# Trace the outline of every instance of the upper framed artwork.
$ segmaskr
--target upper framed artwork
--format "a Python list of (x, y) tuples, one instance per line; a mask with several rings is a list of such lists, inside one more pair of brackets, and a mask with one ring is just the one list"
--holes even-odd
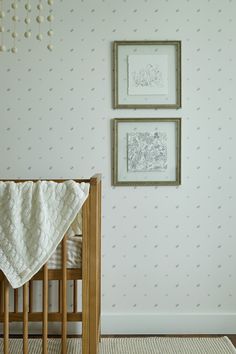
[(181, 107), (181, 41), (113, 41), (113, 108), (136, 109), (136, 108), (153, 109), (163, 108), (170, 109), (176, 109)]
[(181, 184), (181, 118), (117, 118), (113, 120), (113, 185), (118, 186), (145, 186), (172, 185), (176, 186)]

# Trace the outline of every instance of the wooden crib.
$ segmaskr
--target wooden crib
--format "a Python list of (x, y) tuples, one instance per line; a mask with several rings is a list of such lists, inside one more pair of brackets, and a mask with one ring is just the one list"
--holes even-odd
[[(9, 307), (9, 297), (10, 287), (8, 282), (3, 273), (0, 271), (0, 323), (3, 322), (3, 332), (4, 354), (8, 354), (10, 341), (9, 322), (23, 322), (23, 353), (28, 354), (29, 322), (42, 322), (42, 354), (48, 353), (48, 322), (61, 322), (61, 353), (67, 354), (67, 328), (68, 322), (82, 322), (82, 354), (97, 354), (100, 337), (100, 314), (101, 288), (100, 284), (101, 272), (101, 175), (95, 175), (91, 179), (75, 180), (77, 183), (84, 182), (90, 183), (90, 190), (88, 199), (85, 202), (82, 209), (83, 230), (82, 241), (82, 267), (75, 269), (67, 269), (67, 236), (65, 235), (62, 241), (62, 269), (49, 269), (47, 264), (27, 283), (23, 287), (23, 300), (22, 311), (19, 313), (18, 289), (14, 289), (14, 310), (10, 312)], [(48, 312), (49, 283), (52, 279), (59, 282), (58, 291), (58, 312)], [(35, 312), (33, 308), (34, 286), (34, 280), (42, 281), (43, 296), (42, 303), (42, 312)], [(73, 280), (73, 311), (68, 313), (67, 306), (67, 280)], [(78, 298), (77, 281), (82, 279), (82, 311), (78, 312), (77, 296)], [(59, 183), (64, 182), (64, 180), (53, 180)], [(21, 179), (14, 182), (23, 182)]]

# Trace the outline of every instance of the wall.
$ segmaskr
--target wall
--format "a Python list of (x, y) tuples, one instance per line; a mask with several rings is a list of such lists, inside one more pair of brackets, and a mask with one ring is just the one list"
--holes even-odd
[[(46, 50), (47, 39), (40, 43), (35, 40), (36, 26), (32, 25), (34, 35), (30, 40), (20, 39), (17, 56), (7, 53), (0, 55), (0, 178), (64, 178), (87, 177), (97, 172), (103, 173), (103, 227), (102, 238), (103, 282), (102, 291), (103, 333), (159, 333), (202, 332), (235, 333), (236, 261), (235, 177), (236, 173), (235, 112), (235, 25), (236, 1), (207, 0), (103, 0), (55, 1), (54, 48), (52, 53)], [(183, 109), (177, 110), (112, 110), (111, 105), (111, 41), (127, 39), (182, 40), (182, 65)], [(111, 151), (110, 122), (113, 117), (182, 117), (182, 185), (178, 187), (115, 188), (111, 186)], [(18, 30), (23, 32), (23, 25), (19, 24)], [(10, 44), (9, 34), (5, 43)]]

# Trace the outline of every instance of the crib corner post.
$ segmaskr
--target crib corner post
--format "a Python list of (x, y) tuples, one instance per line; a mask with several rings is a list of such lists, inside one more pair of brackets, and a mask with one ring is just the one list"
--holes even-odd
[(61, 352), (62, 354), (66, 354), (67, 352), (67, 235), (65, 235), (62, 241), (62, 337)]
[(82, 261), (82, 354), (90, 354), (90, 340), (89, 317), (90, 306), (89, 302), (89, 284), (90, 286), (89, 277), (89, 244), (90, 226), (89, 221), (90, 217), (89, 200), (86, 200), (83, 206), (83, 228)]
[(98, 352), (100, 337), (100, 331), (101, 291), (101, 223), (101, 176), (96, 176), (90, 186), (89, 204), (90, 208), (90, 224), (89, 247), (89, 272), (90, 276), (89, 283), (90, 281), (89, 292), (89, 313), (90, 321), (89, 319), (90, 337), (90, 354), (97, 354)]
[(101, 275), (102, 277), (101, 272), (101, 223), (102, 215), (101, 211), (102, 207), (102, 182), (100, 181), (98, 188), (98, 269), (99, 267), (98, 272), (98, 339), (100, 343), (101, 341)]

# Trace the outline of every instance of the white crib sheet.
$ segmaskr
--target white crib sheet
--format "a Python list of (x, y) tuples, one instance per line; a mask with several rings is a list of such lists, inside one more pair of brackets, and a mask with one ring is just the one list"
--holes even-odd
[[(67, 232), (67, 268), (81, 268), (82, 262), (82, 236), (81, 238), (82, 232), (82, 210), (80, 210)], [(48, 269), (58, 269), (62, 268), (62, 248), (60, 244), (54, 253), (51, 257), (48, 262)]]
[[(81, 268), (82, 262), (82, 237), (80, 236), (68, 236), (67, 241), (67, 268)], [(47, 264), (49, 269), (57, 269), (62, 268), (62, 250), (61, 243), (57, 248), (56, 250), (49, 260)]]

